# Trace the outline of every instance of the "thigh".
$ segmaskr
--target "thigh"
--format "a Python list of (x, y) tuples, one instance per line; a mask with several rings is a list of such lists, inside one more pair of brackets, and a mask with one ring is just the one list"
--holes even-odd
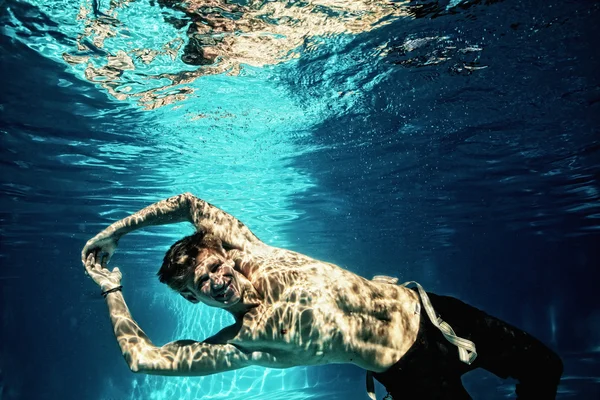
[(502, 378), (512, 377), (518, 379), (533, 373), (539, 373), (556, 365), (557, 355), (541, 342), (530, 334), (461, 301), (453, 297), (430, 294), (430, 299), (435, 310), (455, 331), (458, 336), (471, 340), (475, 343), (478, 355), (470, 369), (481, 367)]

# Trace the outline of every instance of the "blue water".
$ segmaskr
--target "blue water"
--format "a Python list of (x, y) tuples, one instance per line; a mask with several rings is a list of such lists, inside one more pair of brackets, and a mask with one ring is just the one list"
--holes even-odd
[[(158, 200), (187, 190), (237, 216), (267, 243), (296, 250), (340, 265), (367, 278), (380, 273), (421, 282), (428, 290), (457, 296), (536, 335), (564, 358), (565, 368), (558, 399), (600, 399), (600, 312), (598, 292), (600, 257), (600, 145), (599, 4), (586, 1), (515, 1), (308, 2), (278, 3), (235, 2), (261, 12), (254, 20), (264, 24), (255, 48), (240, 46), (251, 34), (237, 31), (232, 47), (204, 66), (184, 61), (191, 18), (170, 1), (21, 1), (0, 2), (0, 126), (1, 138), (0, 217), (0, 399), (365, 399), (364, 371), (352, 366), (301, 367), (285, 370), (250, 368), (202, 378), (168, 378), (132, 374), (121, 357), (96, 286), (84, 274), (78, 256), (85, 241), (107, 225)], [(156, 345), (179, 339), (203, 339), (231, 321), (225, 313), (183, 302), (154, 277), (164, 253), (173, 241), (193, 230), (189, 225), (150, 228), (124, 237), (112, 262), (123, 270), (124, 295), (134, 317)], [(464, 383), (475, 399), (509, 399), (515, 384), (478, 371), (465, 376)], [(277, 13), (294, 12), (293, 18), (275, 20)], [(244, 20), (244, 14), (232, 13), (229, 20)], [(378, 398), (386, 392), (378, 385)]]

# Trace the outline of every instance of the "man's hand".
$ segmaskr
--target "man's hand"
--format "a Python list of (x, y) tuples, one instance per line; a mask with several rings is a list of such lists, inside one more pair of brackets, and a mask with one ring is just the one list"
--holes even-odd
[(95, 256), (93, 254), (89, 254), (84, 265), (87, 273), (100, 287), (102, 292), (115, 288), (121, 284), (122, 275), (118, 267), (115, 267), (112, 272), (102, 266), (102, 264), (96, 262)]
[(105, 231), (98, 234), (87, 242), (82, 251), (81, 256), (82, 263), (87, 266), (88, 255), (93, 255), (95, 259), (99, 259), (102, 266), (105, 267), (117, 248), (119, 237), (114, 234), (110, 234)]

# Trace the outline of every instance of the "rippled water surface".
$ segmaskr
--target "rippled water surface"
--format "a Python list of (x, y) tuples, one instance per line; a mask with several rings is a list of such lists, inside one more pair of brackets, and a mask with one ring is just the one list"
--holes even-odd
[[(114, 1), (15, 0), (0, 2), (0, 128), (1, 138), (0, 213), (0, 399), (365, 399), (364, 370), (344, 365), (276, 370), (255, 367), (202, 378), (167, 378), (131, 374), (113, 339), (105, 306), (80, 264), (79, 253), (85, 241), (105, 226), (153, 202), (188, 190), (231, 213), (247, 224), (266, 243), (293, 249), (340, 265), (366, 277), (382, 273), (420, 282), (430, 291), (454, 295), (531, 332), (561, 354), (566, 366), (558, 398), (595, 399), (600, 395), (600, 309), (596, 294), (600, 261), (600, 80), (597, 48), (599, 5), (588, 1), (342, 1), (164, 0)], [(127, 236), (113, 261), (124, 273), (124, 294), (134, 317), (157, 345), (177, 339), (202, 339), (231, 322), (228, 316), (202, 306), (191, 306), (157, 282), (155, 275), (165, 250), (192, 227), (182, 225), (151, 228)], [(465, 384), (475, 399), (498, 399), (510, 396), (515, 384), (478, 371), (464, 377)]]

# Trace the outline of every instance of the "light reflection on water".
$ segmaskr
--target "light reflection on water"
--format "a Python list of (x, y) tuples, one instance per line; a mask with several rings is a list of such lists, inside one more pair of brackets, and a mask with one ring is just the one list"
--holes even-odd
[[(394, 19), (408, 14), (402, 3), (367, 0), (360, 0), (348, 3), (334, 0), (323, 0), (303, 2), (284, 1), (274, 2), (253, 1), (238, 3), (216, 0), (211, 2), (179, 1), (122, 1), (105, 4), (101, 2), (82, 1), (75, 17), (73, 4), (63, 4), (69, 10), (68, 14), (72, 19), (65, 28), (75, 41), (68, 50), (62, 45), (50, 56), (59, 57), (71, 65), (78, 75), (101, 86), (116, 99), (123, 100), (131, 98), (149, 110), (177, 102), (189, 97), (196, 89), (188, 85), (199, 77), (223, 73), (239, 75), (245, 66), (261, 67), (279, 64), (315, 50), (329, 37), (366, 32), (389, 23)], [(49, 9), (41, 1), (39, 5), (44, 10)]]

